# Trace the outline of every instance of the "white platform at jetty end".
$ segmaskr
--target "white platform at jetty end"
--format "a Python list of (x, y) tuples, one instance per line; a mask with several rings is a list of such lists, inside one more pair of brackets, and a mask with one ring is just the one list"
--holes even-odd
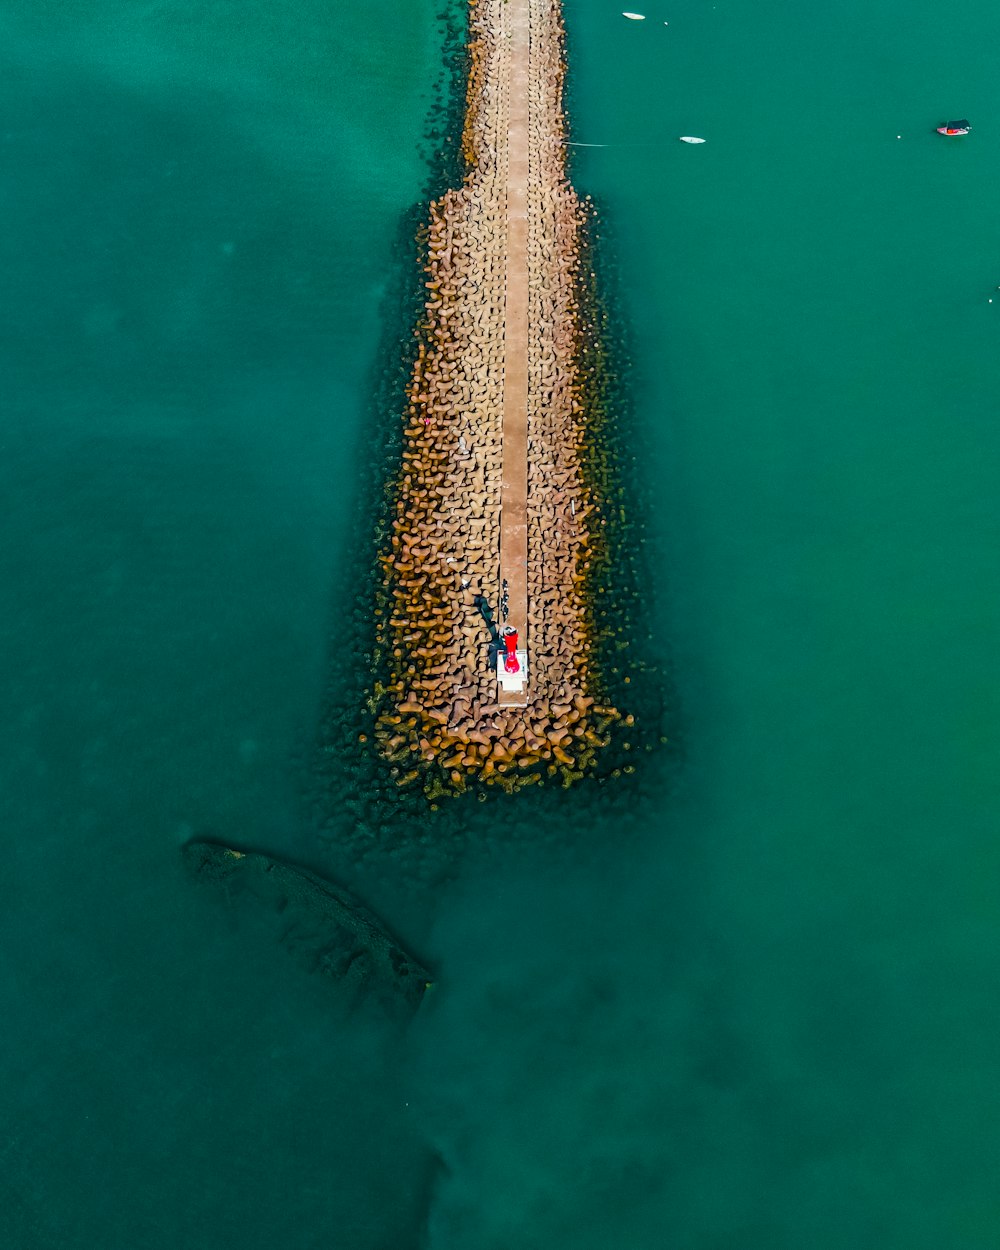
[[(502, 706), (526, 706), (526, 695), (528, 672), (528, 659), (526, 650), (516, 650), (516, 655), (519, 665), (519, 671), (515, 673), (507, 673), (504, 667), (504, 657), (502, 652), (497, 658), (496, 670)], [(518, 699), (519, 695), (524, 696), (523, 701)]]

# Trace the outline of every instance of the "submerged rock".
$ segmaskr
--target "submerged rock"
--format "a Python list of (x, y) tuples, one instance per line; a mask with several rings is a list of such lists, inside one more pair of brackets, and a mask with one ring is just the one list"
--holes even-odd
[(249, 895), (282, 916), (282, 940), (312, 970), (331, 977), (366, 996), (371, 995), (388, 1004), (401, 1001), (416, 1010), (433, 979), (428, 971), (400, 945), (378, 918), (344, 888), (299, 867), (260, 853), (245, 852), (210, 841), (194, 840), (182, 849), (188, 868), (200, 878), (221, 884), (230, 898), (237, 893)]

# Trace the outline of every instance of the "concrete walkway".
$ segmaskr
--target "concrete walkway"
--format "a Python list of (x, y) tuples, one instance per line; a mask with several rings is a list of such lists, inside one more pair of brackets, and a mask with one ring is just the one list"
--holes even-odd
[[(529, 0), (508, 0), (505, 6), (511, 32), (508, 87), (509, 125), (507, 144), (507, 247), (504, 374), (502, 425), (502, 477), (500, 539), (500, 583), (506, 582), (508, 612), (507, 623), (519, 631), (519, 649), (528, 651), (527, 520), (528, 287), (527, 222), (530, 69)], [(503, 706), (526, 706), (527, 691), (500, 691), (498, 701)]]

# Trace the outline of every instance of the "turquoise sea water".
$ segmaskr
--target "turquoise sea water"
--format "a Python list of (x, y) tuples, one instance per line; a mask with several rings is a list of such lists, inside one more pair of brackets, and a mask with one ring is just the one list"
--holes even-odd
[[(464, 859), (440, 849), (432, 816), (397, 845), (316, 798), (311, 780), (326, 688), (340, 681), (330, 639), (342, 632), (352, 551), (367, 541), (358, 485), (379, 441), (372, 405), (399, 315), (401, 221), (426, 190), (435, 146), (425, 141), (445, 38), (437, 4), (389, 0), (380, 12), (292, 0), (266, 7), (61, 2), (0, 5), (3, 230), (2, 441), (0, 825), (5, 833), (0, 984), (0, 1243), (28, 1250), (146, 1247), (555, 1247), (988, 1249), (997, 1245), (998, 683), (996, 337), (1000, 330), (1000, 237), (994, 204), (1000, 125), (992, 82), (1000, 16), (981, 0), (944, 21), (926, 0), (904, 12), (882, 0), (827, 9), (682, 0), (633, 24), (598, 0), (567, 0), (575, 139), (574, 179), (603, 206), (604, 263), (629, 353), (638, 472), (652, 499), (645, 547), (651, 615), (669, 679), (671, 744), (630, 788), (470, 810)], [(195, 832), (260, 846), (349, 876), (441, 976), (421, 1018), (403, 1035), (304, 971), (281, 946), (273, 921), (199, 891), (183, 875), (178, 848)], [(973, 119), (968, 140), (943, 141), (931, 129), (950, 115)]]

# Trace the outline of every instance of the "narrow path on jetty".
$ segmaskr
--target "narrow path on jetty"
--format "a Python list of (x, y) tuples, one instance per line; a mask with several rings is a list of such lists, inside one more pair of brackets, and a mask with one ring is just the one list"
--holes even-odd
[[(375, 740), (395, 788), (419, 785), (430, 800), (480, 784), (511, 790), (555, 780), (568, 786), (592, 770), (620, 715), (591, 688), (596, 619), (607, 637), (604, 585), (593, 582), (603, 557), (589, 530), (599, 505), (594, 485), (585, 481), (586, 381), (581, 370), (584, 207), (567, 179), (563, 95), (565, 63), (560, 0), (470, 0), (469, 75), (462, 140), (466, 177), (429, 206), (424, 306), (403, 427), (403, 448), (384, 548), (370, 710), (375, 718)], [(519, 667), (512, 673), (497, 657), (501, 626), (517, 631)]]
[[(510, 27), (510, 48), (506, 88), (510, 107), (507, 141), (507, 234), (502, 432), (502, 477), (500, 534), (500, 585), (506, 584), (508, 621), (519, 631), (519, 647), (527, 652), (528, 594), (527, 490), (528, 486), (528, 229), (530, 21), (529, 0), (507, 0), (506, 9)], [(499, 691), (498, 702), (505, 706), (526, 706), (527, 691)]]

